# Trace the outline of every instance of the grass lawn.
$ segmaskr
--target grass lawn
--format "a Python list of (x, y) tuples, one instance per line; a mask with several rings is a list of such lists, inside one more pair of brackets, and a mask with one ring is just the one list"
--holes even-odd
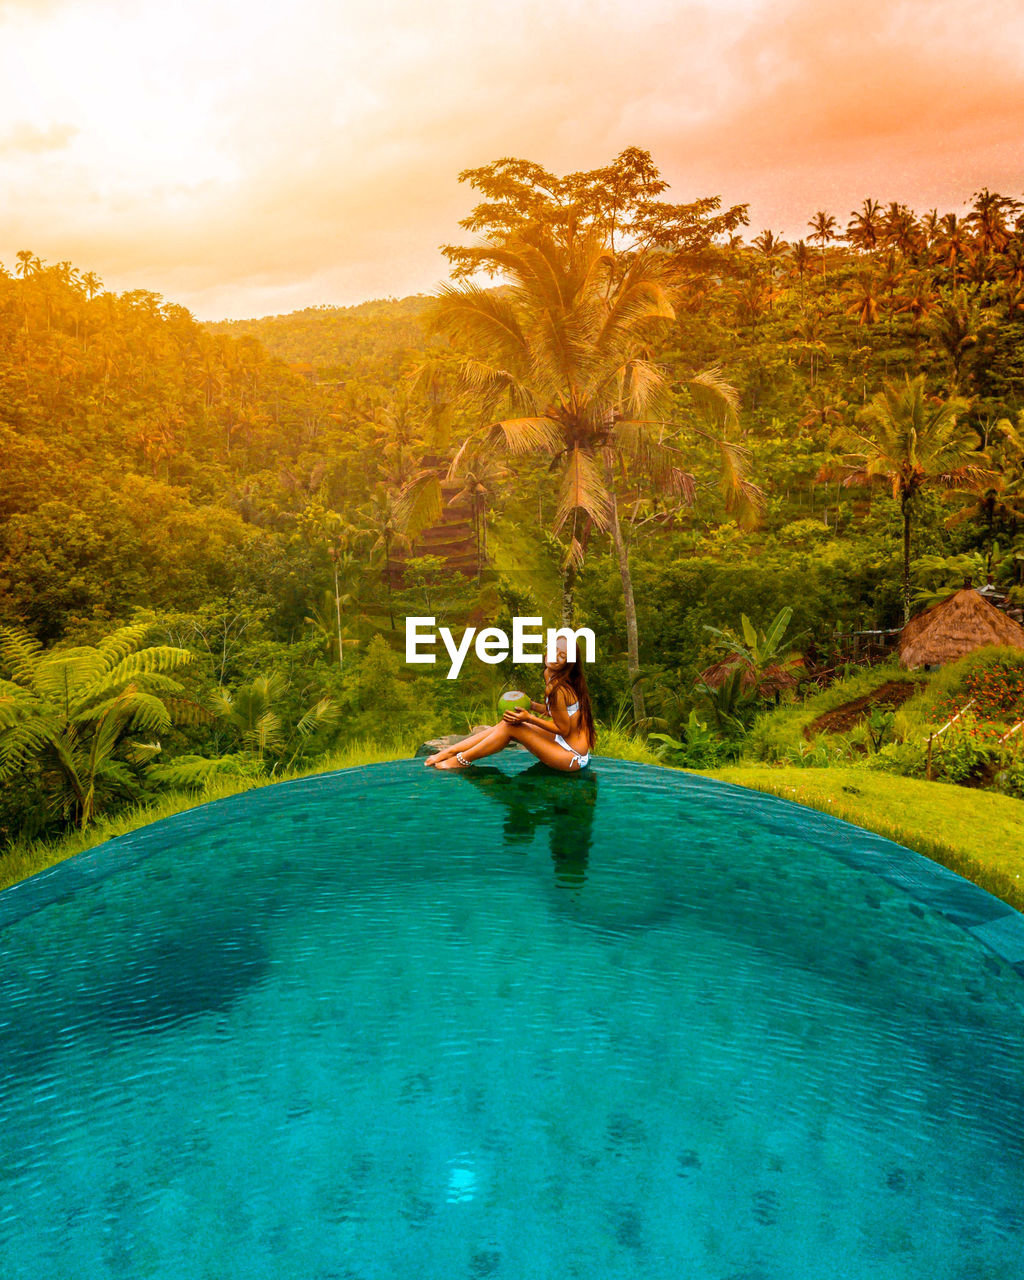
[(996, 895), (1019, 910), (1024, 910), (1024, 802), (995, 793), (851, 768), (790, 768), (752, 765), (731, 767), (705, 772), (707, 776), (776, 795), (834, 815), (926, 855)]

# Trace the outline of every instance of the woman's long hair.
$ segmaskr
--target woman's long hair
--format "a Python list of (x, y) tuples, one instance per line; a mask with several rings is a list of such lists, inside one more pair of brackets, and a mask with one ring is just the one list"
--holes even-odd
[(594, 747), (596, 740), (596, 732), (581, 651), (581, 646), (577, 646), (575, 659), (567, 664), (563, 670), (552, 674), (550, 685), (546, 687), (546, 694), (550, 697), (559, 686), (564, 686), (575, 695), (570, 701), (578, 701), (580, 721), (585, 730), (588, 751)]

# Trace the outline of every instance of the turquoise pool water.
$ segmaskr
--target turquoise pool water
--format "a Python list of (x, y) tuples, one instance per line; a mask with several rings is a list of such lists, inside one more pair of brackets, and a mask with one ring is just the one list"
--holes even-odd
[(313, 777), (221, 801), (112, 842), (0, 895), (0, 1271), (6, 1280), (111, 1277), (231, 1280), (561, 1280), (569, 1278), (1016, 1280), (1024, 1275), (1024, 919), (984, 893), (901, 848), (821, 814), (696, 777), (602, 759), (576, 777), (507, 754), (495, 763), (441, 776), (412, 760)]

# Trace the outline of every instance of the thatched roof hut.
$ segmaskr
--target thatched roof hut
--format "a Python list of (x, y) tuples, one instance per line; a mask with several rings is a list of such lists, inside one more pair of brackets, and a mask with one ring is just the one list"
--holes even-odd
[(1024, 649), (1024, 628), (990, 603), (975, 588), (965, 587), (920, 613), (906, 624), (900, 633), (899, 653), (902, 663), (909, 668), (949, 663), (978, 648), (988, 645), (1010, 646)]
[(768, 666), (758, 675), (754, 667), (742, 661), (738, 655), (732, 654), (701, 673), (699, 679), (710, 688), (717, 689), (731, 676), (737, 666), (742, 665), (745, 669), (741, 681), (741, 687), (746, 692), (755, 687), (761, 696), (771, 696), (785, 689), (795, 687), (798, 682), (793, 668), (799, 669), (801, 663), (794, 663), (787, 667), (774, 664)]

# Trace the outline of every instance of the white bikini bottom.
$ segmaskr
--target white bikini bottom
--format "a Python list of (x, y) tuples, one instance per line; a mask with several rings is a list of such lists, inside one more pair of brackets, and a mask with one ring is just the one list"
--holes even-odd
[(573, 748), (572, 748), (561, 734), (556, 734), (554, 741), (566, 750), (571, 753), (575, 760), (576, 766), (581, 769), (589, 763), (590, 753), (588, 752), (582, 755)]

